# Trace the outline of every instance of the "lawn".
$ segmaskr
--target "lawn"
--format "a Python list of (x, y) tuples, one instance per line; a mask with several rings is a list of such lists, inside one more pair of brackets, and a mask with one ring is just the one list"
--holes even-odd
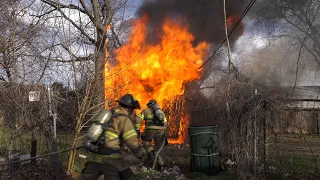
[(295, 178), (310, 177), (314, 177), (319, 175), (319, 170), (320, 140), (320, 136), (305, 135), (293, 134), (283, 134), (285, 135), (278, 136), (276, 140), (272, 139), (269, 140), (268, 161), (269, 166), (274, 176), (285, 176)]

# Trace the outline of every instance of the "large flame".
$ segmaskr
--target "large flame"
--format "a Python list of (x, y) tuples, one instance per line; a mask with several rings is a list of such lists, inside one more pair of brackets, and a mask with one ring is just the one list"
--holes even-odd
[[(148, 20), (147, 16), (143, 16), (135, 22), (134, 28), (129, 36), (127, 43), (120, 48), (114, 51), (116, 57), (116, 61), (109, 60), (109, 63), (106, 64), (105, 79), (105, 94), (109, 105), (116, 99), (127, 93), (131, 94), (139, 101), (142, 108), (146, 108), (146, 103), (151, 99), (156, 99), (161, 107), (172, 107), (171, 105), (176, 98), (184, 94), (185, 84), (194, 80), (198, 80), (201, 76), (202, 70), (197, 69), (203, 62), (203, 58), (208, 49), (208, 43), (202, 42), (196, 46), (192, 45), (194, 38), (192, 34), (188, 31), (188, 27), (167, 19), (164, 23), (162, 28), (163, 32), (161, 39), (158, 44), (154, 45), (146, 44), (147, 26)], [(183, 143), (184, 140), (182, 135), (188, 125), (188, 115), (184, 114), (176, 125), (180, 127), (177, 134), (170, 134), (177, 137), (177, 139), (171, 139), (168, 143)], [(168, 121), (172, 119), (169, 114)], [(175, 124), (169, 123), (170, 127)]]

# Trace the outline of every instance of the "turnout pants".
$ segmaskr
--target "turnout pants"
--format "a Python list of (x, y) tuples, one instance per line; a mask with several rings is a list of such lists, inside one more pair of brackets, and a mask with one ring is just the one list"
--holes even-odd
[(133, 175), (133, 173), (129, 167), (121, 162), (120, 158), (119, 160), (112, 162), (104, 162), (102, 163), (90, 161), (87, 163), (80, 176), (77, 180), (96, 180), (102, 175), (104, 175), (104, 179), (107, 180), (129, 180)]
[[(163, 129), (146, 129), (142, 135), (142, 142), (147, 153), (149, 153), (153, 151), (153, 150), (158, 151), (164, 142), (166, 137), (165, 136), (165, 130)], [(163, 166), (164, 164), (164, 162), (161, 156), (159, 155), (157, 159), (157, 163), (159, 166)], [(152, 140), (154, 140), (155, 146), (155, 148), (153, 148), (152, 144)]]

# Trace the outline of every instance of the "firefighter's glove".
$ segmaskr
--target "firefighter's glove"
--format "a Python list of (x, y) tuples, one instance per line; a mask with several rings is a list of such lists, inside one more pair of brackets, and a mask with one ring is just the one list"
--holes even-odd
[(153, 150), (152, 151), (148, 153), (148, 158), (153, 160), (155, 158), (156, 152), (157, 151)]
[(89, 151), (93, 152), (97, 152), (98, 150), (98, 146), (89, 142), (84, 142), (83, 144), (85, 148)]
[(139, 165), (142, 166), (146, 165), (148, 161), (148, 159), (149, 159), (147, 155), (145, 155), (140, 158), (140, 162)]
[(139, 161), (140, 159), (140, 164), (141, 166), (145, 164), (148, 159), (148, 156), (144, 148), (142, 147), (140, 147), (139, 152), (140, 153), (137, 153), (142, 155), (138, 156)]
[(145, 132), (143, 132), (140, 136), (142, 140), (146, 140), (147, 138), (145, 134)]

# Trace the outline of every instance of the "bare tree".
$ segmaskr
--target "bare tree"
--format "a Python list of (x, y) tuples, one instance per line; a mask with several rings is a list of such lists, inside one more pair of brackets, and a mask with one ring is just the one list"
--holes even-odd
[[(94, 52), (89, 54), (87, 57), (80, 57), (70, 49), (69, 50), (68, 45), (64, 44), (60, 44), (71, 56), (73, 60), (69, 60), (65, 61), (70, 63), (74, 60), (78, 62), (88, 60), (94, 63), (95, 84), (94, 88), (96, 93), (100, 97), (97, 99), (97, 103), (100, 103), (104, 101), (104, 89), (103, 91), (104, 83), (103, 78), (104, 67), (107, 59), (106, 54), (107, 41), (108, 37), (107, 29), (111, 27), (113, 36), (118, 37), (113, 29), (110, 25), (115, 13), (120, 9), (126, 5), (126, 0), (113, 1), (109, 0), (102, 1), (94, 0), (90, 1), (80, 0), (75, 2), (79, 4), (75, 4), (72, 3), (68, 4), (60, 3), (59, 1), (49, 0), (40, 0), (44, 3), (52, 7), (39, 16), (43, 16), (47, 14), (52, 14), (57, 11), (56, 16), (57, 18), (59, 13), (67, 22), (71, 24), (77, 33), (79, 39), (81, 39), (82, 43), (94, 46)], [(67, 11), (67, 10), (79, 13), (79, 20), (71, 18)], [(90, 20), (86, 23), (85, 19)], [(115, 39), (120, 43), (120, 41), (116, 38)]]
[(38, 75), (42, 73), (44, 63), (43, 59), (39, 56), (45, 47), (42, 46), (43, 42), (40, 37), (43, 30), (43, 23), (42, 19), (35, 18), (29, 15), (32, 7), (34, 5), (34, 1), (21, 1), (17, 0), (15, 1), (1, 1), (0, 6), (0, 15), (1, 13), (0, 22), (0, 72), (2, 81), (17, 82), (33, 81)]
[[(1, 103), (2, 101), (1, 110), (5, 119), (5, 126), (10, 129), (10, 136), (8, 143), (9, 154), (11, 154), (18, 137), (27, 132), (35, 131), (35, 129), (40, 127), (44, 130), (43, 132), (47, 131), (49, 126), (42, 122), (48, 117), (47, 114), (46, 98), (42, 99), (41, 103), (33, 103), (28, 102), (28, 92), (34, 90), (40, 90), (42, 95), (46, 95), (44, 86), (31, 84), (33, 82), (37, 82), (39, 75), (45, 72), (45, 63), (40, 55), (42, 51), (46, 49), (43, 45), (41, 37), (43, 34), (43, 20), (30, 15), (34, 9), (30, 8), (34, 5), (35, 1), (31, 0), (15, 0), (13, 1), (5, 0), (0, 2), (0, 76), (1, 82), (0, 89)], [(25, 82), (29, 83), (27, 86)]]
[(285, 38), (291, 40), (291, 44), (287, 44), (293, 47), (297, 50), (302, 45), (306, 51), (308, 53), (312, 56), (315, 61), (320, 65), (320, 32), (319, 34), (320, 26), (320, 12), (319, 14), (320, 0), (307, 0), (303, 1), (295, 0), (276, 0), (271, 3), (268, 1), (263, 1), (259, 4), (259, 8), (257, 13), (258, 17), (257, 25), (259, 25), (264, 32), (268, 32), (270, 36), (269, 37), (274, 40), (278, 40), (280, 38)]

